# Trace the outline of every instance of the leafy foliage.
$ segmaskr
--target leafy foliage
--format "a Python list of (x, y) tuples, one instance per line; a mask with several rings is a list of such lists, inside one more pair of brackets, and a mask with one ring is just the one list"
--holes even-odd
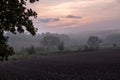
[[(24, 0), (12, 0), (14, 1), (8, 0), (1, 0), (0, 3), (0, 17), (1, 15), (0, 22), (0, 31), (9, 31), (15, 34), (16, 32), (17, 31), (21, 33), (24, 32), (24, 28), (22, 27), (25, 27), (27, 31), (31, 33), (33, 35), (35, 35), (36, 30), (33, 26), (32, 20), (29, 19), (29, 17), (34, 16), (35, 18), (37, 17), (37, 13), (30, 8), (31, 9), (27, 9), (26, 6), (26, 1)], [(30, 0), (31, 3), (35, 2), (35, 0)]]
[(3, 36), (3, 33), (0, 33), (0, 56), (3, 58), (1, 60), (3, 61), (5, 57), (5, 60), (8, 60), (8, 56), (14, 54), (14, 52), (13, 48), (8, 45), (7, 46), (7, 41), (8, 37)]
[[(31, 19), (30, 21), (30, 17), (32, 17), (32, 16), (36, 18), (37, 17), (37, 13), (30, 8), (30, 9), (27, 8), (26, 3), (28, 0), (11, 0), (13, 1), (9, 0), (0, 0), (0, 45), (2, 46), (6, 46), (6, 49), (5, 49), (7, 52), (7, 47), (9, 47), (9, 45), (7, 45), (7, 41), (8, 37), (4, 36), (4, 35), (6, 31), (9, 32), (13, 32), (11, 33), (16, 34), (16, 32), (23, 33), (24, 33), (25, 28), (29, 33), (31, 33), (33, 35), (35, 35), (37, 30), (38, 29), (34, 28), (32, 21)], [(34, 3), (35, 1), (39, 1), (37, 0), (29, 0), (30, 4), (31, 3)], [(0, 54), (2, 53), (1, 51)]]

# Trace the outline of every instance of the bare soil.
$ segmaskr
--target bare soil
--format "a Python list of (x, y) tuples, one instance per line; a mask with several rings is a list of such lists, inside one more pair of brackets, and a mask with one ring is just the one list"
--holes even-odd
[(31, 59), (24, 60), (3, 62), (0, 62), (0, 80), (120, 80), (120, 50), (105, 50), (101, 51), (83, 52), (72, 53), (68, 54), (64, 54), (48, 56), (35, 57)]

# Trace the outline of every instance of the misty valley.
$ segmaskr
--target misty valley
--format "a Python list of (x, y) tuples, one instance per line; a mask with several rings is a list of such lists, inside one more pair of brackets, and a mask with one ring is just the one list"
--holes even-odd
[(120, 0), (0, 0), (0, 80), (120, 80)]
[[(99, 50), (102, 49), (111, 49), (118, 48), (119, 50), (120, 44), (120, 38), (119, 40), (120, 36), (119, 30), (105, 30), (103, 31), (94, 32), (90, 32), (86, 33), (88, 32), (73, 34), (66, 34), (52, 33), (48, 32), (35, 35), (37, 36), (32, 36), (28, 34), (16, 34), (16, 35), (9, 33), (6, 34), (6, 36), (9, 36), (9, 40), (8, 40), (10, 45), (14, 48), (17, 53), (18, 51), (18, 53), (23, 51), (24, 54), (24, 51), (27, 51), (27, 49), (34, 48), (36, 51), (36, 53), (43, 52), (55, 52), (60, 51), (59, 48), (61, 46), (61, 42), (64, 48), (63, 51), (79, 51), (80, 49), (83, 50), (85, 49), (85, 47), (92, 45), (88, 43), (89, 39), (89, 38), (93, 37), (96, 37), (97, 39), (95, 39), (93, 38), (93, 42), (91, 41), (93, 43), (93, 47), (94, 46), (97, 45), (99, 46)], [(98, 38), (98, 41), (97, 40)]]
[(46, 33), (37, 34), (36, 36), (32, 36), (28, 34), (18, 34), (14, 35), (10, 33), (6, 33), (6, 36), (9, 36), (9, 43), (15, 50), (15, 54), (11, 56), (9, 56), (8, 61), (6, 61), (0, 62), (0, 75), (2, 76), (0, 79), (3, 80), (54, 80), (103, 80), (119, 80), (120, 78), (119, 68), (120, 66), (120, 46), (119, 39), (120, 33), (116, 31), (116, 30), (111, 33), (110, 29), (106, 31), (102, 31), (94, 33), (89, 33), (84, 35), (78, 34), (62, 34), (46, 32)]

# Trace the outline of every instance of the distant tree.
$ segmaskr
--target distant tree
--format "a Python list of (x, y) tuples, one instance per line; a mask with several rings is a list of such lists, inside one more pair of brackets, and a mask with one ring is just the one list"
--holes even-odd
[[(34, 27), (32, 21), (31, 19), (30, 21), (30, 17), (32, 17), (32, 16), (36, 18), (37, 17), (37, 13), (30, 8), (30, 9), (27, 8), (26, 3), (28, 1), (31, 3), (35, 3), (34, 2), (39, 0), (11, 0), (13, 1), (9, 0), (0, 0), (0, 45), (6, 46), (6, 50), (5, 48), (6, 51), (8, 46), (9, 47), (8, 43), (7, 45), (8, 36), (7, 38), (4, 34), (7, 32), (13, 32), (11, 33), (16, 34), (16, 32), (23, 33), (25, 28), (25, 30), (26, 30), (33, 35), (35, 35), (37, 29), (35, 28)], [(1, 51), (0, 54), (2, 54)]]
[(85, 51), (89, 50), (88, 46), (86, 44), (84, 47), (84, 50), (87, 50)]
[(35, 48), (32, 44), (31, 47), (27, 48), (27, 50), (28, 54), (32, 54), (36, 53), (36, 52)]
[(59, 51), (63, 51), (64, 49), (64, 45), (63, 41), (59, 43), (58, 48)]
[(102, 43), (102, 40), (98, 38), (100, 37), (94, 36), (90, 36), (87, 42), (88, 46), (88, 48), (93, 49), (98, 49), (99, 48), (99, 44)]
[(115, 48), (117, 47), (117, 44), (114, 43), (112, 44), (114, 49)]
[(45, 32), (47, 33), (43, 33), (41, 34), (41, 38), (42, 38), (46, 36), (53, 36), (61, 38), (60, 39), (60, 41), (62, 41), (66, 43), (64, 44), (69, 44), (70, 38), (69, 36), (65, 34), (61, 34), (55, 33)]
[(43, 38), (41, 42), (43, 46), (45, 46), (48, 51), (49, 51), (50, 48), (57, 47), (59, 43), (60, 42), (59, 37), (51, 36), (47, 36), (43, 37)]

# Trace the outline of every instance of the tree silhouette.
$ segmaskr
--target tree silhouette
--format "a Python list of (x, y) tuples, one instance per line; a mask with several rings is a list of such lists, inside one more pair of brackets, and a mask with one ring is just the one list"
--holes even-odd
[(49, 52), (50, 48), (57, 47), (60, 41), (59, 37), (51, 36), (47, 36), (43, 37), (43, 38), (41, 42), (44, 47), (46, 47), (47, 51), (48, 50)]
[[(29, 32), (30, 34), (35, 35), (37, 30), (38, 29), (34, 28), (32, 20), (31, 21), (30, 17), (34, 17), (35, 19), (37, 17), (37, 13), (30, 8), (31, 9), (27, 8), (26, 3), (28, 0), (11, 0), (13, 1), (9, 0), (0, 0), (0, 45), (6, 46), (6, 49), (9, 45), (7, 43), (8, 36), (7, 38), (4, 34), (7, 32), (13, 32), (11, 33), (16, 34), (16, 32), (23, 33), (24, 33), (25, 30)], [(31, 3), (34, 3), (35, 1), (39, 1), (37, 0), (29, 0), (30, 4)], [(0, 53), (1, 55), (1, 51)]]
[(63, 41), (59, 43), (58, 48), (59, 51), (63, 51), (64, 49), (64, 45)]
[(35, 47), (32, 45), (28, 48), (27, 49), (28, 54), (32, 54), (36, 53)]
[(102, 40), (98, 38), (100, 37), (95, 36), (90, 36), (87, 42), (89, 48), (92, 49), (98, 49), (99, 48), (99, 44), (102, 43)]

